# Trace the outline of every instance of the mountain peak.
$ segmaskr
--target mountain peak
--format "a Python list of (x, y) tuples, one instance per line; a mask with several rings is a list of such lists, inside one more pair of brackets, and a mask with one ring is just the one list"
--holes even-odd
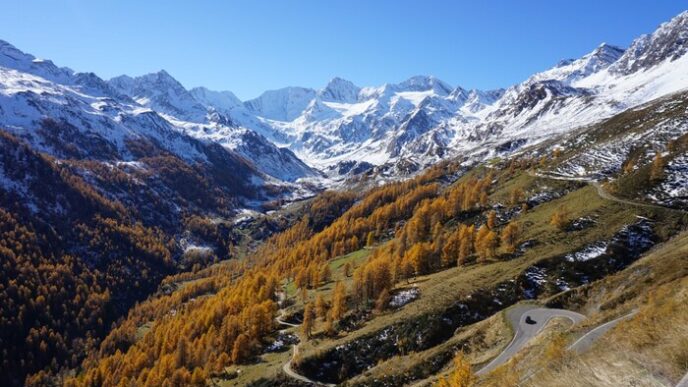
[(349, 103), (355, 103), (358, 99), (358, 95), (361, 89), (350, 81), (337, 77), (335, 77), (328, 82), (327, 86), (318, 93), (319, 97), (324, 101), (340, 102)]
[(242, 102), (230, 91), (218, 91), (210, 90), (204, 87), (195, 87), (188, 92), (198, 101), (207, 107), (211, 107), (220, 112), (226, 112), (235, 107), (242, 105)]
[(196, 122), (201, 122), (205, 120), (207, 109), (202, 105), (173, 77), (166, 70), (159, 70), (159, 71), (135, 77), (124, 75), (110, 79), (109, 84), (119, 91), (127, 95), (143, 105), (181, 119)]
[(560, 61), (557, 65), (550, 69), (533, 75), (526, 83), (529, 84), (539, 82), (546, 80), (555, 80), (565, 84), (569, 84), (599, 72), (609, 67), (621, 58), (625, 51), (621, 48), (603, 43), (592, 51), (578, 59), (568, 59)]
[(445, 96), (450, 94), (454, 89), (448, 84), (440, 80), (434, 76), (429, 76), (417, 75), (411, 77), (404, 81), (396, 85), (396, 86), (404, 91), (428, 91), (433, 90), (439, 94)]
[(0, 66), (10, 68), (29, 73), (60, 83), (67, 83), (71, 81), (71, 77), (75, 71), (65, 67), (58, 67), (52, 61), (37, 58), (30, 54), (24, 52), (4, 40), (0, 40)]
[(625, 75), (653, 67), (667, 60), (673, 61), (685, 55), (688, 51), (688, 11), (684, 11), (667, 22), (663, 23), (652, 33), (648, 35), (643, 35), (634, 41), (622, 57), (610, 70), (613, 73), (621, 74)]
[(310, 88), (296, 87), (286, 87), (281, 89), (265, 91), (257, 98), (243, 102), (245, 107), (259, 116), (270, 119), (280, 121), (291, 121), (298, 117), (308, 106), (312, 99), (316, 97), (316, 91)]
[(611, 45), (604, 42), (588, 55), (591, 57), (594, 57), (602, 59), (610, 64), (616, 61), (622, 56), (625, 51), (624, 49), (617, 46)]

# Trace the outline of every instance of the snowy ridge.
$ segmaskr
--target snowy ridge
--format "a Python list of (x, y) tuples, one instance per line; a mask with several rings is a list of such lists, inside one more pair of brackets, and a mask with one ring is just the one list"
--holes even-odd
[[(3, 123), (15, 128), (27, 128), (38, 117), (52, 114), (67, 119), (64, 107), (88, 113), (89, 118), (107, 116), (115, 122), (148, 126), (189, 135), (205, 142), (218, 143), (250, 160), (260, 171), (278, 180), (293, 182), (322, 179), (322, 171), (329, 179), (340, 180), (357, 170), (368, 170), (372, 167), (392, 174), (402, 171), (412, 172), (441, 159), (460, 155), (477, 160), (511, 152), (604, 119), (659, 98), (688, 88), (688, 12), (684, 12), (651, 33), (635, 40), (627, 50), (604, 43), (579, 59), (568, 59), (547, 70), (534, 74), (522, 83), (498, 90), (469, 90), (448, 84), (432, 76), (415, 76), (401, 82), (372, 87), (360, 87), (343, 78), (334, 78), (321, 89), (290, 87), (265, 92), (257, 98), (242, 102), (229, 91), (214, 91), (201, 87), (187, 90), (165, 70), (138, 77), (121, 76), (105, 82), (93, 74), (78, 74), (22, 52), (5, 42), (0, 42), (0, 67), (4, 73), (2, 98), (12, 98), (0, 106)], [(47, 106), (55, 100), (38, 96), (42, 94), (61, 97), (61, 108)], [(184, 157), (197, 158), (192, 148)], [(599, 159), (609, 162), (611, 155)], [(122, 148), (121, 140), (116, 140), (117, 147)]]
[[(339, 166), (353, 160), (380, 166), (411, 162), (421, 167), (443, 158), (461, 154), (476, 158), (489, 157), (504, 150), (513, 151), (528, 144), (534, 144), (556, 135), (603, 120), (625, 110), (688, 87), (688, 59), (685, 55), (688, 13), (684, 13), (659, 28), (655, 33), (637, 39), (627, 51), (605, 43), (578, 59), (564, 60), (552, 68), (533, 75), (520, 84), (493, 91), (469, 90), (451, 86), (432, 76), (416, 76), (400, 83), (361, 88), (346, 80), (335, 78), (322, 90), (303, 89), (298, 93), (292, 88), (263, 95), (260, 99), (247, 102), (259, 119), (251, 122), (237, 118), (238, 124), (255, 129), (255, 122), (270, 126), (284, 135), (279, 141), (312, 166), (329, 171), (340, 170)], [(621, 64), (636, 63), (630, 67)]]

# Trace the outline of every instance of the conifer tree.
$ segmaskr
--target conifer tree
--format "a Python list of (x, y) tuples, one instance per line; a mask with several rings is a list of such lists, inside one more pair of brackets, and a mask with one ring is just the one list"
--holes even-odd
[(385, 287), (379, 295), (376, 301), (375, 306), (376, 311), (380, 312), (384, 311), (387, 307), (390, 301), (391, 297), (389, 292), (387, 288), (386, 289)]
[(513, 253), (517, 246), (518, 242), (519, 226), (513, 222), (509, 222), (504, 228), (501, 233), (501, 243), (504, 247), (504, 250), (509, 253)]
[(366, 243), (366, 247), (371, 247), (374, 245), (375, 239), (375, 235), (372, 231), (367, 234)]
[(343, 317), (346, 312), (346, 287), (343, 282), (338, 282), (335, 286), (333, 297), (332, 306), (332, 316), (335, 321), (339, 321)]
[(552, 215), (550, 220), (550, 224), (556, 227), (561, 230), (565, 229), (568, 223), (568, 214), (566, 209), (561, 205)]
[(650, 179), (654, 182), (662, 180), (664, 177), (664, 169), (666, 163), (660, 152), (657, 152), (654, 158), (651, 166), (651, 170)]
[(515, 188), (511, 191), (510, 198), (510, 204), (514, 206), (523, 201), (525, 197), (525, 194), (522, 188)]
[(477, 378), (473, 372), (470, 364), (466, 359), (462, 352), (459, 352), (454, 359), (454, 369), (448, 377), (444, 377), (439, 380), (438, 385), (440, 387), (470, 387), (475, 385)]
[(496, 222), (496, 212), (493, 210), (488, 213), (487, 218), (486, 224), (489, 229), (491, 230), (495, 228)]
[(326, 316), (327, 312), (327, 305), (325, 301), (323, 296), (320, 294), (318, 294), (315, 301), (315, 307), (316, 315), (324, 320)]
[(248, 357), (249, 349), (249, 340), (248, 336), (241, 332), (237, 338), (234, 343), (231, 358), (233, 363), (237, 364), (243, 362)]
[(311, 338), (312, 331), (314, 326), (315, 313), (311, 304), (309, 303), (304, 305), (303, 320), (301, 325), (302, 331), (306, 338)]

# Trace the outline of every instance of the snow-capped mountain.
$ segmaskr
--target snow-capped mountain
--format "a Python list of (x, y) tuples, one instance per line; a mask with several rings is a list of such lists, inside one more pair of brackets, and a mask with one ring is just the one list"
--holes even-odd
[(242, 105), (242, 102), (230, 91), (216, 91), (210, 90), (204, 87), (197, 87), (190, 90), (191, 95), (199, 102), (205, 106), (216, 110), (222, 113), (227, 114), (233, 109)]
[(644, 35), (635, 40), (626, 52), (610, 69), (611, 74), (622, 74), (627, 75), (656, 66), (668, 61), (673, 62), (684, 56), (688, 51), (688, 10), (678, 15), (668, 22), (664, 23), (655, 31), (649, 35)]
[(287, 87), (282, 89), (266, 91), (257, 98), (252, 100), (246, 101), (244, 105), (258, 116), (273, 120), (282, 121), (290, 121), (298, 117), (304, 110), (316, 95), (316, 91), (312, 89), (297, 87)]
[(164, 70), (134, 78), (124, 75), (114, 78), (109, 81), (110, 85), (117, 89), (122, 93), (131, 97), (139, 104), (150, 108), (160, 113), (188, 121), (195, 122), (203, 122), (207, 113), (206, 108), (201, 104), (175, 79)]
[[(688, 12), (684, 12), (649, 34), (636, 39), (627, 51), (604, 43), (580, 58), (563, 60), (553, 67), (533, 75), (519, 84), (496, 90), (469, 90), (449, 84), (431, 76), (415, 76), (404, 81), (373, 87), (360, 87), (347, 80), (336, 77), (321, 89), (290, 87), (265, 92), (257, 98), (242, 102), (230, 91), (213, 91), (203, 87), (188, 90), (165, 71), (138, 77), (121, 76), (105, 82), (93, 74), (81, 74), (32, 57), (3, 42), (0, 63), (6, 73), (2, 86), (6, 96), (12, 94), (13, 102), (0, 105), (3, 124), (16, 128), (27, 128), (35, 117), (48, 114), (48, 108), (25, 115), (52, 100), (38, 95), (57, 95), (71, 103), (70, 108), (118, 117), (115, 123), (128, 122), (123, 131), (132, 130), (131, 125), (146, 127), (153, 124), (173, 133), (183, 133), (205, 142), (217, 143), (251, 161), (261, 172), (283, 181), (320, 179), (322, 171), (334, 180), (377, 167), (379, 171), (413, 170), (443, 158), (458, 155), (484, 159), (500, 152), (510, 152), (575, 128), (591, 124), (638, 105), (688, 87)], [(20, 98), (27, 99), (20, 108), (13, 107)], [(58, 117), (70, 115), (63, 109), (54, 113)], [(190, 150), (184, 157), (193, 158), (196, 153)], [(92, 99), (84, 102), (83, 95)]]
[(351, 161), (370, 163), (376, 165), (410, 160), (423, 165), (454, 154), (480, 154), (484, 157), (497, 151), (510, 150), (600, 120), (639, 104), (688, 87), (686, 60), (687, 12), (660, 26), (653, 34), (641, 37), (626, 50), (604, 43), (580, 58), (564, 60), (552, 68), (535, 74), (519, 84), (503, 89), (486, 91), (455, 88), (433, 77), (417, 76), (397, 84), (361, 88), (337, 77), (320, 90), (301, 89), (294, 97), (295, 89), (284, 89), (268, 98), (262, 95), (259, 104), (253, 100), (250, 104), (262, 124), (268, 124), (288, 137), (280, 140), (311, 165), (330, 170), (342, 170), (333, 166)]
[(235, 111), (238, 117), (242, 111), (248, 116), (240, 101), (229, 91), (219, 92), (200, 87), (188, 91), (175, 79), (165, 71), (161, 71), (133, 78), (125, 75), (110, 79), (109, 84), (119, 92), (130, 97), (138, 103), (159, 113), (172, 125), (185, 133), (202, 140), (216, 142), (240, 154), (253, 163), (260, 171), (280, 180), (292, 181), (305, 177), (317, 176), (317, 173), (301, 161), (288, 149), (280, 148), (256, 131), (247, 130), (238, 126), (231, 118)]
[(326, 87), (318, 92), (318, 96), (320, 100), (330, 102), (349, 103), (353, 103), (357, 102), (361, 88), (355, 85), (350, 81), (337, 77), (329, 82)]
[[(142, 222), (176, 232), (181, 228), (185, 213), (211, 213), (220, 216), (232, 216), (237, 209), (290, 194), (296, 187), (270, 178), (237, 152), (210, 141), (202, 141), (187, 134), (160, 113), (143, 106), (93, 74), (77, 73), (24, 53), (5, 42), (0, 42), (0, 135), (7, 146), (0, 149), (0, 196), (22, 206), (30, 213), (49, 222), (90, 203), (72, 203), (62, 190), (66, 185), (108, 200), (121, 213), (125, 207)], [(151, 77), (153, 82), (171, 82), (165, 77)], [(46, 190), (44, 182), (55, 182)], [(183, 99), (183, 94), (177, 90), (178, 101)]]

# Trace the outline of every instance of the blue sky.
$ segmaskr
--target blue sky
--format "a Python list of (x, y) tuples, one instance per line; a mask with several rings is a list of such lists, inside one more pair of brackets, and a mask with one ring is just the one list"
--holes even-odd
[(536, 0), (510, 1), (365, 0), (199, 1), (99, 1), (3, 0), (0, 15), (0, 37), (23, 50), (79, 71), (92, 71), (105, 78), (124, 73), (134, 75), (165, 69), (187, 87), (203, 85), (215, 90), (231, 90), (243, 99), (253, 98), (263, 91), (293, 85), (321, 88), (334, 76), (340, 76), (360, 85), (374, 85), (400, 81), (417, 74), (432, 74), (455, 86), (486, 89), (506, 86), (521, 81), (534, 72), (550, 67), (561, 59), (582, 56), (602, 42), (626, 46), (638, 35), (651, 32), (661, 23), (688, 8), (688, 0), (621, 1), (617, 0), (571, 1)]

